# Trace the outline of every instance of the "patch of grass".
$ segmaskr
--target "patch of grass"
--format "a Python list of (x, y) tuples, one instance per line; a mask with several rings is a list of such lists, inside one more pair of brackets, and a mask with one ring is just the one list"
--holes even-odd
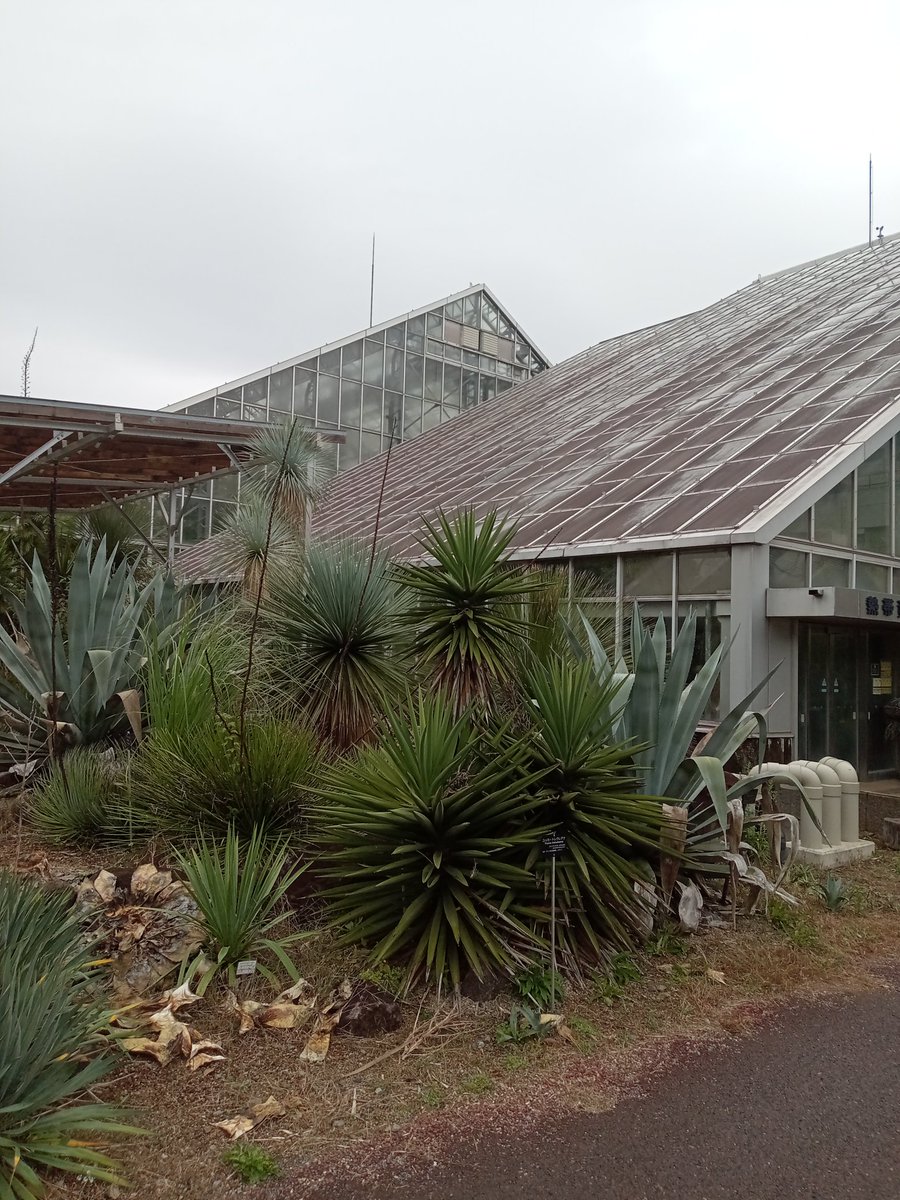
[(820, 886), (821, 878), (818, 872), (811, 865), (800, 863), (792, 865), (789, 873), (788, 886), (808, 891), (814, 891)]
[(223, 1161), (247, 1184), (259, 1183), (279, 1175), (280, 1169), (275, 1159), (264, 1148), (248, 1143), (243, 1143), (227, 1149), (223, 1156)]
[(645, 951), (650, 957), (667, 957), (682, 956), (687, 953), (687, 947), (684, 939), (672, 929), (667, 927), (662, 927), (654, 934), (646, 944)]
[(773, 899), (769, 907), (769, 918), (773, 926), (784, 935), (799, 949), (810, 948), (819, 945), (820, 940), (817, 930), (802, 913), (779, 900)]
[(76, 748), (52, 766), (46, 779), (40, 783), (31, 797), (27, 810), (28, 820), (37, 832), (49, 842), (65, 845), (71, 842), (90, 845), (101, 841), (110, 820), (110, 794), (120, 794), (123, 784), (114, 764), (93, 748)]
[(440, 1109), (445, 1103), (447, 1098), (447, 1094), (445, 1089), (435, 1084), (431, 1084), (421, 1090), (422, 1099), (426, 1106), (432, 1109)]
[(559, 1005), (565, 997), (565, 984), (558, 972), (555, 973), (540, 964), (534, 964), (525, 971), (519, 973), (514, 980), (514, 989), (522, 1000), (531, 1001), (541, 1011), (549, 1011), (551, 1004)]
[(508, 1072), (513, 1073), (523, 1069), (528, 1065), (528, 1059), (526, 1055), (511, 1051), (504, 1055), (501, 1061), (501, 1066)]
[(489, 1076), (482, 1072), (478, 1072), (468, 1077), (461, 1082), (459, 1086), (461, 1093), (472, 1095), (482, 1095), (491, 1091), (494, 1086), (493, 1080)]
[(761, 865), (769, 864), (771, 856), (769, 836), (765, 828), (759, 825), (748, 824), (744, 827), (742, 838), (754, 851), (757, 862)]
[(360, 972), (360, 979), (370, 983), (396, 998), (403, 994), (406, 989), (406, 972), (401, 968), (382, 962), (366, 968)]
[(605, 972), (595, 974), (593, 981), (593, 990), (596, 1000), (611, 1008), (615, 1002), (624, 996), (627, 985), (636, 982), (642, 978), (643, 972), (632, 955), (620, 951), (609, 960)]

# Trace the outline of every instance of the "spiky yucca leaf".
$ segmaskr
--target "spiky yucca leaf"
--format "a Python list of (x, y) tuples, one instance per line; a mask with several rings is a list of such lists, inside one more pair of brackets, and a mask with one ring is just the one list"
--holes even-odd
[(307, 517), (321, 490), (325, 477), (323, 456), (315, 435), (303, 427), (298, 420), (284, 420), (261, 426), (252, 436), (251, 451), (255, 465), (243, 474), (244, 485), (269, 508), (273, 507), (296, 533), (303, 535)]
[(546, 585), (542, 580), (508, 563), (508, 551), (516, 526), (504, 524), (495, 512), (489, 512), (480, 522), (472, 508), (449, 517), (441, 512), (433, 523), (426, 520), (421, 544), (424, 554), (434, 560), (434, 565), (409, 565), (399, 568), (399, 577), (413, 593), (415, 604), (408, 617), (415, 630), (415, 647), (424, 668), (433, 673), (437, 684), (445, 689), (459, 712), (474, 700), (489, 703), (492, 688), (511, 678), (528, 628), (522, 610), (522, 596)]
[(113, 1134), (140, 1132), (122, 1121), (125, 1114), (109, 1103), (79, 1104), (72, 1102), (108, 1071), (111, 1062), (102, 1055), (99, 1036), (107, 1023), (104, 1012), (84, 994), (91, 973), (90, 952), (76, 918), (62, 896), (51, 896), (35, 885), (0, 871), (0, 1197), (29, 1200), (46, 1194), (39, 1172), (51, 1168), (114, 1183), (123, 1182), (100, 1145)]
[[(304, 930), (273, 936), (273, 930), (292, 916), (283, 903), (286, 893), (305, 869), (305, 864), (287, 869), (290, 848), (286, 840), (268, 842), (262, 830), (254, 829), (248, 838), (241, 839), (232, 827), (227, 832), (224, 842), (217, 842), (202, 835), (197, 845), (177, 857), (201, 912), (207, 937), (207, 950), (214, 960), (201, 976), (197, 989), (201, 996), (217, 973), (224, 970), (232, 987), (235, 983), (235, 968), (238, 961), (257, 958), (267, 953), (274, 956), (294, 981), (299, 976), (287, 949), (309, 935)], [(265, 962), (258, 962), (258, 968), (274, 985), (278, 978)]]
[(309, 546), (303, 559), (271, 572), (271, 593), (264, 607), (265, 623), (274, 641), (272, 659), (273, 671), (287, 693), (305, 709), (316, 728), (335, 747), (344, 749), (369, 735), (382, 711), (395, 705), (409, 683), (408, 642), (402, 624), (402, 592), (385, 557), (353, 542)]
[(529, 959), (540, 940), (530, 929), (535, 916), (533, 876), (521, 865), (534, 834), (531, 819), (541, 800), (527, 792), (536, 775), (527, 773), (523, 748), (503, 729), (493, 734), (478, 732), (468, 714), (455, 718), (450, 701), (440, 693), (417, 700), (408, 718), (391, 715), (384, 742), (330, 768), (320, 784), (321, 800), (314, 817), (319, 841), (328, 852), (322, 859), (326, 898), (333, 921), (344, 927), (344, 940), (370, 944), (375, 962), (396, 954), (405, 958), (410, 979), (420, 974), (439, 980), (447, 973), (455, 986), (468, 965), (480, 977), (490, 965), (508, 969)]
[[(543, 801), (535, 816), (566, 836), (567, 850), (557, 861), (557, 898), (564, 916), (563, 940), (574, 960), (579, 957), (579, 942), (601, 955), (604, 942), (629, 943), (646, 924), (646, 912), (635, 884), (646, 880), (645, 856), (656, 856), (664, 820), (661, 802), (640, 794), (633, 764), (635, 744), (616, 741), (611, 735), (609, 714), (616, 683), (599, 684), (589, 663), (556, 659), (532, 665), (525, 677), (526, 710), (534, 730), (530, 766), (543, 772), (539, 790)], [(528, 862), (529, 868), (541, 865), (536, 839)]]

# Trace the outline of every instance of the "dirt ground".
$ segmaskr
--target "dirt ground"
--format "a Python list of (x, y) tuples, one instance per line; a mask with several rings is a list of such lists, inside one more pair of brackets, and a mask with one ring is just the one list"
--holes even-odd
[[(839, 872), (849, 889), (847, 906), (839, 913), (828, 913), (807, 871), (788, 887), (803, 902), (798, 910), (778, 911), (776, 923), (762, 916), (738, 917), (736, 928), (717, 928), (634, 957), (640, 976), (612, 989), (601, 978), (569, 991), (561, 1008), (572, 1037), (552, 1035), (519, 1043), (498, 1043), (498, 1028), (508, 1017), (512, 997), (438, 1005), (433, 995), (419, 994), (403, 999), (403, 1025), (397, 1032), (370, 1039), (337, 1032), (323, 1063), (299, 1061), (310, 1030), (254, 1029), (242, 1036), (223, 995), (213, 990), (185, 1016), (205, 1037), (221, 1043), (225, 1058), (192, 1074), (182, 1058), (161, 1066), (150, 1058), (122, 1055), (120, 1067), (94, 1087), (94, 1096), (132, 1108), (148, 1135), (123, 1141), (112, 1149), (129, 1180), (128, 1190), (69, 1179), (48, 1194), (69, 1197), (132, 1196), (157, 1200), (204, 1200), (215, 1195), (328, 1197), (330, 1181), (373, 1178), (399, 1159), (424, 1158), (475, 1129), (515, 1127), (519, 1134), (561, 1113), (600, 1112), (614, 1106), (622, 1096), (652, 1085), (653, 1073), (679, 1046), (748, 1034), (777, 1004), (879, 986), (878, 965), (900, 959), (900, 854), (881, 849), (871, 861)], [(254, 1186), (242, 1184), (222, 1159), (230, 1142), (216, 1124), (272, 1097), (286, 1110), (260, 1123), (245, 1140), (266, 1150), (278, 1162), (279, 1180)], [(322, 994), (363, 967), (361, 956), (337, 951), (324, 934), (301, 944), (296, 960), (301, 973)], [(0, 863), (26, 873), (43, 870), (44, 851), (8, 826), (0, 841)], [(135, 865), (125, 856), (56, 854), (49, 863), (53, 874)], [(242, 995), (271, 999), (272, 989), (254, 978)]]

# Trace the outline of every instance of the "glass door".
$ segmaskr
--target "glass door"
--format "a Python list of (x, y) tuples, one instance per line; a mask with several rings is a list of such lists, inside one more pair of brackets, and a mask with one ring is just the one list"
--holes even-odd
[(897, 637), (893, 634), (871, 632), (867, 636), (868, 648), (866, 677), (863, 681), (865, 689), (865, 708), (866, 776), (883, 776), (895, 772), (897, 763), (897, 742), (887, 736), (888, 723), (884, 710), (886, 704), (899, 692), (897, 677), (898, 658)]
[(798, 757), (816, 760), (829, 755), (845, 759), (861, 770), (858, 730), (858, 681), (860, 653), (860, 635), (853, 629), (808, 624), (799, 626), (800, 646), (799, 673), (800, 726), (798, 740)]

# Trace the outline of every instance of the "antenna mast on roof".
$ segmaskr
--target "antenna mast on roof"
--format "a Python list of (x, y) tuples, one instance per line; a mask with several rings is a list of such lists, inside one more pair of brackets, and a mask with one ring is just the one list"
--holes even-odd
[[(369, 327), (373, 326), (374, 296), (375, 268), (375, 233), (373, 233), (372, 244), (371, 273), (370, 294)], [(870, 221), (870, 244), (871, 242), (871, 219)]]
[(873, 169), (872, 156), (870, 152), (869, 158), (868, 177), (868, 243), (870, 249), (872, 247), (873, 233)]

